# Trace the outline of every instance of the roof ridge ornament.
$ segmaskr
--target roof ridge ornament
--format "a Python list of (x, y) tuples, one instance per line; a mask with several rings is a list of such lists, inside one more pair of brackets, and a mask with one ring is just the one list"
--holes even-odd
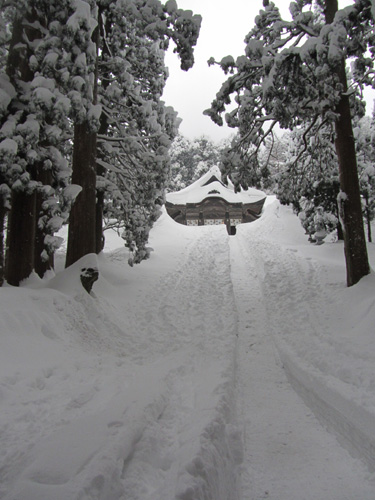
[(190, 226), (217, 225), (226, 225), (228, 234), (232, 235), (236, 234), (236, 228), (238, 224), (255, 221), (260, 217), (266, 197), (264, 192), (251, 188), (235, 193), (232, 184), (225, 186), (219, 178), (220, 170), (213, 168), (196, 181), (176, 193), (166, 193), (166, 211), (178, 223)]
[(216, 175), (212, 175), (208, 181), (201, 186), (206, 186), (214, 182), (218, 182), (224, 187), (226, 187), (220, 179), (218, 179)]

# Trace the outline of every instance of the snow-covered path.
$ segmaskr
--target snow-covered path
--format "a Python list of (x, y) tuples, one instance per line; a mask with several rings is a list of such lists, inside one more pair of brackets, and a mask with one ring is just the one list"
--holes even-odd
[[(91, 297), (82, 290), (78, 277), (81, 261), (46, 283), (33, 279), (19, 289), (4, 286), (0, 291), (0, 498), (6, 500), (371, 500), (375, 499), (375, 481), (362, 461), (352, 458), (331, 433), (317, 421), (311, 410), (324, 414), (327, 410), (317, 396), (324, 395), (318, 383), (330, 388), (330, 394), (344, 394), (330, 414), (331, 424), (339, 424), (347, 433), (349, 449), (364, 445), (369, 457), (373, 456), (375, 400), (374, 351), (372, 347), (374, 289), (374, 275), (350, 293), (341, 285), (343, 269), (338, 247), (317, 248), (308, 245), (296, 217), (272, 206), (257, 223), (241, 225), (235, 237), (228, 237), (224, 227), (189, 228), (176, 224), (165, 215), (156, 223), (151, 240), (154, 250), (151, 259), (132, 269), (127, 266), (127, 253), (118, 240), (98, 261), (100, 276)], [(306, 383), (298, 387), (310, 407), (295, 393), (286, 376), (297, 386), (306, 371), (311, 390), (306, 392)], [(354, 300), (355, 324), (345, 314), (340, 301), (353, 305)], [(363, 437), (346, 417), (349, 410), (363, 425)], [(360, 325), (354, 337), (349, 330)]]
[[(324, 429), (288, 382), (273, 340), (274, 328), (318, 328), (317, 321), (309, 322), (306, 318), (315, 313), (317, 294), (323, 293), (315, 279), (317, 271), (309, 261), (299, 260), (295, 251), (286, 250), (264, 239), (264, 235), (256, 232), (229, 238), (223, 228), (214, 227), (201, 230), (180, 256), (177, 266), (157, 281), (157, 295), (152, 288), (141, 300), (135, 319), (138, 330), (148, 337), (142, 340), (142, 355), (148, 360), (164, 358), (170, 370), (166, 379), (168, 388), (163, 409), (157, 419), (146, 428), (123, 472), (125, 498), (131, 500), (160, 500), (177, 498), (183, 500), (259, 500), (263, 498), (275, 500), (332, 500), (353, 499), (374, 500), (375, 487), (366, 480), (368, 474), (365, 467), (338, 444), (336, 438)], [(272, 275), (273, 293), (266, 289), (272, 264), (283, 277), (283, 283)], [(303, 300), (299, 303), (297, 299), (311, 293), (315, 301)], [(283, 313), (286, 302), (288, 314)]]
[(178, 258), (177, 266), (161, 277), (147, 293), (137, 299), (140, 303), (134, 320), (141, 335), (141, 355), (148, 361), (154, 359), (161, 360), (169, 369), (165, 382), (167, 387), (163, 408), (157, 418), (148, 425), (137, 443), (132, 456), (123, 469), (123, 482), (126, 500), (144, 500), (171, 499), (192, 500), (207, 497), (221, 499), (237, 498), (237, 476), (235, 460), (237, 434), (230, 436), (230, 423), (233, 417), (234, 372), (233, 368), (236, 333), (236, 321), (233, 317), (234, 305), (228, 262), (229, 252), (228, 243), (221, 232), (210, 231), (199, 234)]
[[(272, 336), (272, 317), (275, 313), (276, 301), (268, 304), (263, 290), (265, 263), (258, 263), (270, 254), (270, 246), (259, 240), (254, 232), (253, 239), (244, 240), (242, 233), (230, 240), (232, 277), (239, 318), (238, 372), (237, 405), (239, 409), (239, 421), (243, 423), (244, 441), (244, 460), (242, 470), (242, 500), (272, 499), (277, 500), (336, 500), (360, 498), (369, 500), (374, 498), (374, 488), (365, 479), (367, 475), (363, 465), (349, 456), (348, 452), (338, 445), (336, 438), (326, 431), (291, 387), (283, 370)], [(286, 312), (280, 318), (279, 328), (286, 327), (296, 319)], [(283, 293), (278, 297), (281, 307), (285, 307), (286, 297)], [(279, 261), (284, 257), (284, 264), (288, 257), (278, 247)], [(299, 269), (299, 278), (306, 283), (307, 276), (300, 275), (303, 269)]]

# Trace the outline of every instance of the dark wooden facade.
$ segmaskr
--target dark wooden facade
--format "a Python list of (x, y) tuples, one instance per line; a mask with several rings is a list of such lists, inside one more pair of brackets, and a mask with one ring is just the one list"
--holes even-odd
[(168, 214), (178, 223), (191, 226), (214, 225), (219, 225), (224, 224), (227, 228), (229, 234), (235, 234), (237, 225), (242, 223), (252, 222), (259, 218), (266, 198), (265, 194), (261, 191), (252, 189), (235, 194), (233, 184), (224, 185), (220, 178), (221, 175), (218, 167), (212, 167), (206, 174), (186, 188), (174, 193), (167, 194), (166, 209)]
[(167, 201), (166, 208), (169, 215), (177, 222), (186, 225), (195, 226), (210, 225), (225, 224), (229, 234), (235, 234), (235, 229), (237, 225), (241, 223), (252, 222), (259, 218), (266, 198), (252, 203), (231, 203), (218, 196), (210, 196), (198, 203), (174, 204)]

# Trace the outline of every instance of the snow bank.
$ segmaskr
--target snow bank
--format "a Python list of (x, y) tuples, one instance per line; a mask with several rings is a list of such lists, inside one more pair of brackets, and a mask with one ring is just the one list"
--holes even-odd
[[(105, 240), (116, 249), (98, 256), (87, 256), (49, 280), (30, 278), (20, 289), (6, 286), (1, 289), (0, 416), (1, 455), (0, 460), (0, 497), (9, 500), (138, 499), (236, 499), (238, 473), (237, 464), (241, 455), (241, 444), (235, 424), (234, 397), (234, 354), (236, 335), (228, 258), (227, 234), (223, 228), (198, 237), (191, 229), (175, 224), (165, 213), (154, 228), (151, 243), (157, 250), (145, 264), (132, 269), (127, 266), (127, 253), (120, 238), (113, 234)], [(94, 266), (99, 268), (99, 277), (90, 296), (81, 286), (79, 275), (82, 267)], [(218, 306), (225, 316), (217, 315)]]
[(375, 412), (367, 410), (366, 405), (359, 405), (351, 396), (350, 391), (336, 380), (331, 380), (320, 373), (309, 369), (284, 346), (279, 341), (278, 346), (281, 361), (289, 379), (297, 392), (329, 430), (334, 432), (338, 438), (340, 443), (348, 449), (352, 455), (365, 461), (371, 471), (375, 471)]
[[(239, 411), (241, 390), (238, 384), (238, 344), (241, 324), (249, 336), (242, 339), (247, 352), (258, 355), (251, 336), (257, 334), (272, 359), (273, 347), (269, 343), (270, 334), (289, 378), (314, 411), (338, 432), (346, 435), (346, 444), (372, 467), (375, 402), (373, 331), (375, 294), (372, 275), (350, 290), (346, 289), (342, 244), (331, 243), (317, 247), (309, 244), (297, 218), (289, 210), (268, 198), (263, 217), (255, 223), (239, 225), (236, 237), (228, 237), (224, 226), (191, 228), (173, 222), (165, 212), (152, 229), (150, 244), (154, 249), (149, 260), (134, 268), (127, 267), (128, 252), (115, 232), (107, 234), (105, 252), (98, 256), (90, 255), (63, 271), (63, 254), (57, 254), (57, 275), (43, 280), (33, 277), (18, 288), (3, 286), (0, 291), (0, 498), (7, 500), (112, 500), (124, 498), (128, 500), (240, 500), (245, 442), (242, 418), (251, 420), (252, 401), (247, 401), (248, 415)], [(82, 287), (78, 276), (82, 267), (96, 266), (100, 275), (90, 296)], [(244, 254), (236, 275), (233, 271), (233, 241), (237, 241)], [(260, 418), (278, 421), (273, 400), (267, 400), (267, 415), (260, 406)], [(253, 482), (267, 477), (268, 467), (256, 477), (257, 465), (251, 462), (251, 443), (247, 445)], [(245, 384), (256, 384), (259, 401), (266, 383), (252, 372), (255, 380), (240, 379)], [(236, 285), (243, 300), (242, 309), (238, 307), (233, 280), (239, 279)], [(278, 500), (300, 499), (298, 490), (293, 497), (273, 497)], [(374, 245), (369, 245), (371, 260), (375, 262)], [(322, 467), (311, 470), (311, 482), (317, 482), (314, 473)], [(255, 279), (257, 284), (257, 303), (253, 300)], [(266, 494), (263, 482), (258, 498)], [(244, 277), (251, 268), (251, 280)], [(286, 476), (284, 483), (295, 484)], [(284, 442), (279, 447), (285, 453)]]
[[(261, 220), (249, 226), (240, 228), (240, 233), (248, 242), (257, 238), (258, 266), (262, 276), (264, 292), (271, 320), (272, 335), (285, 370), (293, 386), (322, 422), (337, 435), (341, 443), (346, 446), (353, 455), (365, 460), (371, 471), (375, 470), (375, 374), (373, 369), (375, 362), (375, 351), (372, 347), (373, 327), (375, 320), (375, 278), (372, 274), (350, 289), (345, 286), (345, 271), (343, 242), (325, 244), (321, 248), (308, 243), (298, 220), (289, 209), (276, 203), (268, 205)], [(373, 244), (368, 245), (371, 264), (375, 265), (375, 248)]]

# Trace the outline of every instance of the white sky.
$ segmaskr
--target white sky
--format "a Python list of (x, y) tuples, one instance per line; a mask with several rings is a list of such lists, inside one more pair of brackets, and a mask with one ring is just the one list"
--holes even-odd
[[(225, 126), (221, 127), (214, 124), (209, 117), (202, 115), (203, 111), (209, 107), (216, 94), (227, 77), (220, 68), (214, 66), (208, 67), (207, 61), (211, 57), (220, 60), (227, 55), (231, 55), (235, 58), (244, 53), (245, 45), (243, 41), (246, 35), (254, 25), (254, 18), (263, 7), (262, 0), (177, 0), (179, 8), (192, 10), (194, 14), (200, 14), (203, 18), (200, 36), (195, 51), (195, 66), (187, 72), (180, 70), (178, 56), (170, 51), (166, 56), (166, 63), (170, 73), (163, 96), (167, 104), (173, 106), (183, 120), (179, 129), (181, 134), (191, 139), (204, 135), (211, 137), (215, 142), (232, 135), (236, 131)], [(279, 8), (284, 18), (290, 18), (289, 11), (290, 0), (275, 0), (276, 4)], [(353, 0), (339, 0), (340, 7), (351, 4)]]

